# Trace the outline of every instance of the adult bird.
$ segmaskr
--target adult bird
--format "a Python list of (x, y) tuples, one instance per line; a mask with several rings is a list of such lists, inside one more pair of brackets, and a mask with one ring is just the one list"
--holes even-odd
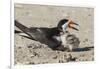
[(71, 20), (69, 19), (63, 19), (59, 21), (57, 27), (48, 28), (46, 27), (31, 27), (29, 28), (21, 24), (19, 21), (15, 20), (15, 26), (17, 27), (23, 32), (28, 35), (28, 37), (32, 39), (40, 42), (49, 46), (51, 49), (56, 50), (65, 50), (65, 49), (62, 43), (63, 42), (61, 38), (61, 34), (62, 35), (68, 31), (68, 28), (70, 28), (78, 31), (78, 29), (72, 26), (75, 25), (79, 25), (75, 23)]

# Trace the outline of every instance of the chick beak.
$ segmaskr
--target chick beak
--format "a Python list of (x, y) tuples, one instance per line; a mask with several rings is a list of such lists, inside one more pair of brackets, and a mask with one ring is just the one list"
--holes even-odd
[(77, 31), (80, 31), (78, 29), (74, 27), (74, 25), (79, 26), (78, 24), (71, 21), (70, 23), (69, 21), (68, 27)]

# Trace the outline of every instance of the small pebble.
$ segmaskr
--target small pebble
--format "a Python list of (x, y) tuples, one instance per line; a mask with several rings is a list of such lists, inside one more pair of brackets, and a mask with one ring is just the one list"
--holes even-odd
[(28, 48), (32, 48), (32, 46), (28, 46)]

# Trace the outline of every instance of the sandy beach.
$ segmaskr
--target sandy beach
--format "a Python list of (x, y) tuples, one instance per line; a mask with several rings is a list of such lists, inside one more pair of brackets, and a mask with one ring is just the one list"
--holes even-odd
[[(47, 27), (49, 28), (57, 26), (58, 21), (65, 18), (68, 18), (79, 24), (79, 31), (74, 31), (76, 30), (69, 29), (70, 33), (75, 35), (79, 38), (80, 42), (79, 48), (85, 50), (77, 51), (68, 52), (66, 51), (55, 51), (51, 49), (46, 45), (34, 40), (31, 40), (27, 38), (23, 37), (18, 34), (15, 34), (14, 37), (14, 63), (17, 64), (23, 64), (27, 65), (32, 64), (38, 64), (55, 63), (65, 63), (70, 62), (87, 61), (93, 61), (94, 59), (94, 10), (93, 8), (83, 7), (79, 7), (61, 6), (52, 6), (46, 5), (48, 6), (43, 5), (21, 4), (15, 4), (14, 14), (14, 18), (20, 22), (24, 25), (28, 27)], [(20, 31), (16, 26), (15, 29)]]

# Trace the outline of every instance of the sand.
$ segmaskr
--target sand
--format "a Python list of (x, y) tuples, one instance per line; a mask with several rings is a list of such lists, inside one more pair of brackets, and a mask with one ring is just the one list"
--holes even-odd
[[(74, 31), (76, 30), (69, 29), (70, 33), (75, 35), (79, 38), (80, 42), (79, 48), (84, 49), (82, 50), (74, 51), (70, 52), (64, 51), (55, 51), (49, 48), (48, 46), (37, 41), (31, 40), (27, 38), (23, 37), (18, 34), (15, 34), (14, 37), (14, 63), (17, 64), (37, 64), (54, 63), (65, 63), (70, 62), (87, 61), (93, 61), (94, 59), (94, 25), (93, 27), (94, 19), (94, 9), (92, 8), (82, 7), (78, 7), (60, 6), (51, 6), (37, 5), (19, 4), (15, 4), (15, 9), (14, 18), (19, 21), (23, 24), (28, 27), (55, 27), (59, 21), (60, 20), (64, 18), (69, 18), (75, 22), (79, 24), (79, 31)], [(15, 27), (16, 30), (20, 30), (19, 29)]]

